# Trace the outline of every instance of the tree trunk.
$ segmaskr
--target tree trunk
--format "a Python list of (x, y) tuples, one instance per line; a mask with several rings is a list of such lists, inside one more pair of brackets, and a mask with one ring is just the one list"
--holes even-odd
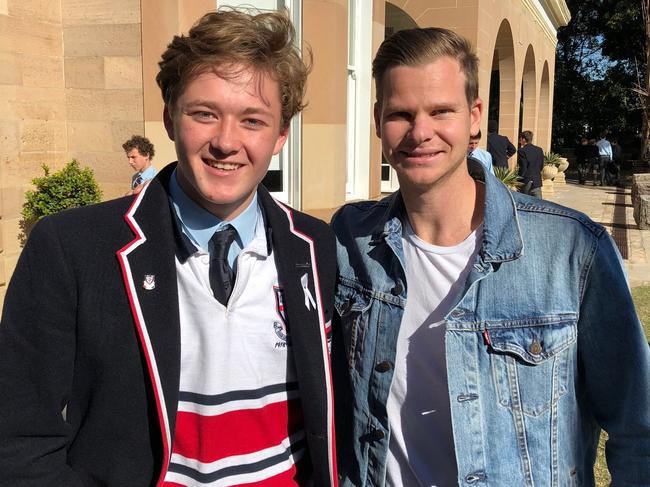
[(642, 139), (640, 159), (647, 162), (650, 166), (650, 14), (650, 0), (641, 0), (641, 4), (645, 29), (645, 45), (646, 63), (643, 84), (640, 88), (645, 92), (645, 96), (640, 95), (643, 109)]

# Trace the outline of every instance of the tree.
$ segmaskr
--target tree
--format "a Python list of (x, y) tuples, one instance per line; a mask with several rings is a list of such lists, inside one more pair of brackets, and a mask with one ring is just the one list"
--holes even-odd
[(574, 144), (577, 138), (584, 133), (594, 135), (603, 128), (617, 134), (633, 137), (637, 144), (643, 146), (641, 155), (647, 158), (650, 135), (648, 131), (649, 100), (648, 95), (649, 81), (648, 77), (650, 24), (647, 16), (649, 0), (566, 0), (572, 15), (571, 23), (559, 30), (556, 63), (556, 72), (553, 139), (555, 148)]

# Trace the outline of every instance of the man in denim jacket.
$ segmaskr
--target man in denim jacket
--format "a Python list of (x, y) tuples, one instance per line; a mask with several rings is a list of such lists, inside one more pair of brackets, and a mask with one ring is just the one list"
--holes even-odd
[(606, 454), (614, 485), (650, 485), (650, 353), (630, 296), (619, 253), (604, 228), (578, 212), (509, 190), (466, 154), (468, 137), (479, 130), (483, 105), (478, 96), (478, 61), (468, 42), (449, 30), (431, 28), (400, 31), (383, 42), (372, 65), (377, 92), (375, 119), (384, 154), (397, 173), (401, 190), (381, 201), (348, 204), (334, 217), (333, 226), (338, 238), (339, 278), (336, 307), (342, 323), (344, 347), (334, 348), (336, 363), (344, 362), (344, 380), (338, 390), (339, 470), (343, 485), (371, 486), (392, 485), (581, 486), (594, 484), (593, 465), (601, 427), (609, 433)]

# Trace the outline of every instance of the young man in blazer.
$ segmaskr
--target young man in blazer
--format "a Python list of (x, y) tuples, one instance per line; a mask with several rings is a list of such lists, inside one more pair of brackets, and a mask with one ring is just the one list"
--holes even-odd
[(7, 293), (0, 332), (0, 486), (89, 486), (306, 485), (336, 485), (329, 337), (335, 276), (334, 240), (325, 224), (275, 201), (261, 184), (271, 159), (285, 143), (291, 118), (301, 109), (308, 66), (301, 60), (290, 21), (281, 12), (250, 15), (233, 10), (206, 14), (185, 36), (176, 36), (163, 54), (157, 79), (165, 102), (164, 123), (177, 151), (178, 162), (168, 166), (137, 195), (63, 213), (44, 219), (35, 227), (22, 254)]

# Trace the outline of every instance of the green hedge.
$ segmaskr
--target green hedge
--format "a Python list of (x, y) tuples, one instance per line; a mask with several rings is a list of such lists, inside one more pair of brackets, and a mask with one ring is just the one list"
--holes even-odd
[(69, 208), (84, 206), (100, 202), (102, 195), (91, 168), (81, 168), (78, 161), (74, 159), (59, 171), (50, 174), (50, 168), (43, 164), (44, 176), (32, 179), (35, 190), (30, 190), (25, 193), (25, 201), (23, 205), (21, 227), (23, 231), (23, 238), (27, 236), (35, 223), (45, 216), (50, 215)]

